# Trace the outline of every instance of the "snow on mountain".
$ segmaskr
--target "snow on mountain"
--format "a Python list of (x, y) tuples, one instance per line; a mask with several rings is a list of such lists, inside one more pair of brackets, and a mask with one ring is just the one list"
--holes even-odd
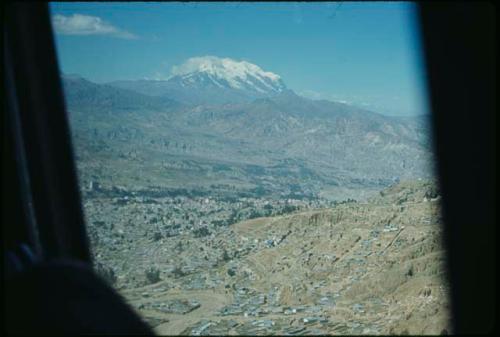
[(286, 88), (280, 76), (274, 73), (262, 70), (259, 66), (245, 61), (238, 61), (228, 58), (221, 58), (213, 56), (191, 57), (181, 65), (172, 67), (171, 71), (172, 75), (167, 81), (174, 81), (185, 87), (196, 87), (209, 85), (221, 88), (227, 88), (240, 90), (251, 91), (262, 94), (283, 92)]
[(135, 91), (145, 95), (154, 96), (164, 96), (185, 104), (220, 104), (248, 102), (260, 98), (273, 97), (289, 91), (279, 75), (269, 71), (265, 71), (256, 65), (245, 61), (238, 61), (228, 58), (221, 58), (214, 56), (191, 57), (183, 63), (172, 67), (170, 77), (161, 80), (157, 79), (131, 80), (109, 82), (109, 85), (120, 88)]

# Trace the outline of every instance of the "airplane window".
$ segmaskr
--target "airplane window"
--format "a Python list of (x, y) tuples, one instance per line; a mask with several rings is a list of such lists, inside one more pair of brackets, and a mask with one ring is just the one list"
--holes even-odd
[(329, 3), (54, 3), (50, 7), (87, 225), (96, 271), (120, 292), (158, 334), (210, 335), (331, 334), (439, 334), (450, 332), (450, 306), (442, 231), (440, 192), (436, 180), (430, 122), (415, 5), (407, 2)]

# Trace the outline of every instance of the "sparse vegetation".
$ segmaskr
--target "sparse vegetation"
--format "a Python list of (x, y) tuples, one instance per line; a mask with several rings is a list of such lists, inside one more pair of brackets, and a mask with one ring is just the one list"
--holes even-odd
[(231, 258), (228, 253), (226, 249), (224, 249), (223, 254), (222, 260), (225, 262), (227, 262), (231, 260)]
[(146, 269), (145, 273), (146, 281), (147, 279), (148, 283), (153, 284), (158, 282), (161, 280), (160, 275), (160, 271), (158, 268), (154, 267), (149, 267), (151, 268)]
[(176, 278), (178, 278), (182, 277), (186, 275), (185, 273), (180, 266), (176, 266), (172, 271), (172, 275)]
[(207, 227), (203, 227), (193, 230), (193, 234), (195, 238), (199, 238), (207, 236), (209, 236), (211, 233), (208, 229)]

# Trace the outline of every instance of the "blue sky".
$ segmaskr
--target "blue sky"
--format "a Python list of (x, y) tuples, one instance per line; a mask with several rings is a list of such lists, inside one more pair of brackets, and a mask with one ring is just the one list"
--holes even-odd
[(342, 101), (389, 115), (411, 115), (428, 113), (419, 38), (413, 3), (378, 2), (368, 3), (135, 3), (98, 3), (52, 3), (51, 7), (61, 70), (65, 73), (77, 74), (99, 83), (122, 79), (167, 78), (172, 66), (181, 64), (189, 57), (211, 55), (248, 61), (280, 75), (290, 89), (309, 97)]

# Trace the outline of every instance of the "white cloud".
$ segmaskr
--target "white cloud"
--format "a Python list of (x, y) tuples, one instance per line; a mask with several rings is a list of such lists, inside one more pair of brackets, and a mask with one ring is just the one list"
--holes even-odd
[(370, 107), (374, 107), (374, 105), (363, 101), (365, 98), (355, 95), (347, 95), (327, 93), (323, 92), (319, 92), (311, 90), (304, 90), (299, 92), (299, 95), (315, 100), (326, 100), (356, 106)]
[(164, 76), (162, 72), (158, 71), (151, 76), (147, 76), (142, 78), (143, 80), (160, 81), (164, 81), (169, 79), (171, 77), (167, 76)]
[(129, 39), (134, 39), (138, 37), (131, 33), (116, 27), (98, 17), (79, 14), (75, 14), (68, 16), (57, 14), (52, 17), (53, 26), (56, 32), (56, 33), (64, 35), (106, 35), (118, 38)]
[(298, 94), (310, 99), (317, 100), (324, 99), (324, 94), (320, 93), (316, 91), (310, 90), (305, 90), (298, 92)]
[(314, 100), (327, 100), (346, 104), (368, 110), (391, 116), (417, 115), (426, 114), (427, 109), (424, 102), (409, 98), (405, 102), (404, 98), (398, 95), (391, 96), (371, 95), (355, 95), (342, 93), (336, 94), (321, 92), (310, 90), (298, 91), (298, 94)]

